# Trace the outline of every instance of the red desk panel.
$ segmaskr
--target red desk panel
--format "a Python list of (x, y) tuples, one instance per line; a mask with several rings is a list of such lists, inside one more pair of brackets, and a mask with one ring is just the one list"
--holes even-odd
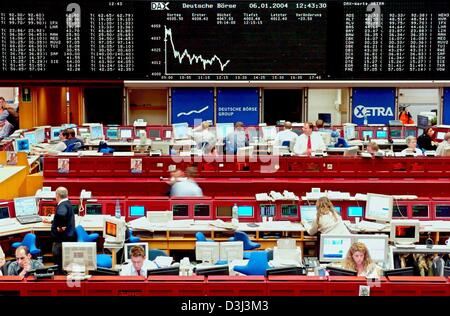
[(171, 276), (149, 276), (148, 279), (147, 286), (148, 294), (158, 296), (206, 296), (206, 285), (204, 276), (191, 276), (187, 277)]
[(325, 296), (329, 295), (329, 283), (327, 277), (318, 277), (296, 276), (269, 276), (267, 284), (268, 292), (268, 296)]
[(208, 296), (267, 296), (267, 292), (266, 279), (264, 276), (208, 276), (206, 281), (207, 293)]

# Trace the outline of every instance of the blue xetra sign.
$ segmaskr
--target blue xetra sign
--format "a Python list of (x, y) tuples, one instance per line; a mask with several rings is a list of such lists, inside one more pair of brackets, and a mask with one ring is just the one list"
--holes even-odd
[(395, 88), (357, 88), (353, 90), (352, 101), (352, 123), (359, 125), (364, 125), (364, 119), (366, 116), (368, 124), (388, 124), (390, 120), (395, 120)]

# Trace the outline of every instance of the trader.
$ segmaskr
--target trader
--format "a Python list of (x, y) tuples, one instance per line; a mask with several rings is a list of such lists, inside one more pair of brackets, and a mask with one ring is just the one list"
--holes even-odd
[(8, 267), (8, 275), (15, 276), (25, 276), (29, 271), (45, 267), (40, 261), (32, 259), (32, 257), (28, 247), (24, 246), (19, 246), (15, 252), (16, 257), (16, 261), (11, 263)]
[(297, 137), (296, 142), (294, 148), (294, 153), (298, 155), (311, 155), (312, 152), (321, 151), (325, 150), (326, 146), (321, 135), (317, 132), (313, 132), (313, 123), (309, 122), (304, 123), (303, 133)]

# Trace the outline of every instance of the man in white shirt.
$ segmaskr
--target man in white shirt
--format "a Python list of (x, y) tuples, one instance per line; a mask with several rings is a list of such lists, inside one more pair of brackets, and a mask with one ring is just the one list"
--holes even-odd
[(214, 147), (216, 143), (216, 139), (215, 135), (211, 132), (209, 130), (210, 124), (206, 121), (204, 121), (204, 122), (193, 130), (193, 138), (196, 143), (198, 148), (203, 149), (205, 153), (210, 153), (212, 148), (213, 147)]
[(171, 178), (172, 185), (170, 193), (170, 197), (199, 197), (203, 196), (203, 192), (194, 179), (196, 175), (196, 167), (187, 167), (185, 173), (185, 178), (181, 172), (175, 176), (173, 180)]
[(326, 146), (321, 135), (317, 132), (313, 132), (313, 125), (310, 121), (306, 123), (304, 123), (303, 134), (299, 135), (296, 140), (294, 148), (294, 153), (297, 155), (311, 155), (312, 152), (321, 151), (325, 150)]
[(412, 136), (408, 136), (406, 139), (406, 142), (408, 147), (402, 150), (401, 153), (405, 154), (411, 154), (415, 156), (423, 156), (423, 154), (421, 150), (417, 148), (417, 141), (416, 137)]
[(446, 155), (446, 152), (449, 148), (450, 150), (450, 132), (447, 132), (444, 137), (444, 139), (438, 146), (436, 150), (436, 156), (442, 156)]
[(147, 260), (144, 248), (140, 246), (135, 246), (131, 248), (130, 255), (130, 263), (122, 265), (122, 268), (120, 272), (120, 276), (147, 276), (147, 271), (153, 269), (157, 269), (158, 267), (154, 262)]
[(275, 146), (283, 146), (283, 143), (288, 141), (293, 144), (295, 141), (298, 135), (292, 131), (292, 123), (288, 121), (287, 120), (284, 124), (284, 130), (278, 132), (275, 138), (274, 143)]

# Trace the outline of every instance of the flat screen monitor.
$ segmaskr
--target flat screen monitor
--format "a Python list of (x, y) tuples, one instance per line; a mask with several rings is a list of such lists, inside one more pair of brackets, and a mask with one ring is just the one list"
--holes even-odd
[(115, 140), (119, 138), (119, 132), (118, 128), (108, 128), (106, 131), (106, 138), (108, 139)]
[(133, 137), (133, 129), (127, 128), (121, 128), (120, 131), (120, 139), (132, 139)]
[(450, 218), (450, 205), (440, 204), (441, 205), (436, 205), (435, 210), (436, 218)]
[(60, 140), (59, 136), (62, 130), (62, 128), (60, 127), (51, 127), (50, 132), (50, 141), (58, 141)]
[(412, 267), (407, 267), (405, 268), (401, 268), (397, 269), (387, 270), (384, 271), (384, 275), (387, 277), (392, 276), (414, 276), (414, 268)]
[(428, 116), (418, 115), (417, 118), (417, 125), (419, 129), (423, 129), (427, 128), (430, 124), (429, 123), (429, 118)]
[(228, 265), (224, 265), (220, 266), (216, 266), (201, 268), (196, 268), (195, 273), (197, 275), (202, 275), (206, 276), (211, 275), (229, 275), (229, 269)]
[(362, 217), (363, 215), (363, 207), (359, 206), (349, 206), (347, 209), (347, 216), (350, 217)]
[(235, 260), (243, 260), (244, 249), (243, 248), (243, 242), (241, 241), (232, 241), (230, 242), (220, 242), (220, 253), (219, 257), (221, 261), (227, 261), (229, 262)]
[(46, 138), (45, 129), (43, 128), (38, 128), (33, 132), (35, 132), (36, 138), (36, 142), (38, 143), (42, 143), (44, 142)]
[(350, 247), (352, 246), (353, 240), (351, 235), (342, 236), (334, 235), (329, 235), (323, 234), (325, 235), (321, 235), (320, 244), (320, 261), (325, 262), (340, 262), (344, 260)]
[(29, 153), (30, 151), (30, 143), (28, 139), (26, 138), (16, 138), (14, 142), (14, 148), (16, 152), (22, 152)]
[(270, 217), (274, 217), (275, 215), (276, 206), (274, 205), (268, 204), (270, 205), (265, 204), (267, 205), (260, 205), (260, 215), (263, 216)]
[(49, 216), (55, 214), (56, 209), (56, 205), (54, 204), (41, 204), (40, 207), (40, 212), (41, 216)]
[(337, 267), (331, 266), (327, 266), (326, 268), (330, 276), (357, 276), (357, 272), (352, 270), (349, 270)]
[(415, 129), (406, 129), (405, 132), (405, 138), (411, 136), (416, 137), (417, 134)]
[(366, 130), (362, 131), (362, 138), (364, 139), (369, 138), (373, 138), (373, 131), (371, 130)]
[(79, 213), (79, 205), (77, 204), (72, 204), (72, 209), (75, 215), (78, 215)]
[(388, 135), (386, 130), (377, 130), (376, 133), (376, 138), (379, 139), (385, 139), (389, 136)]
[(140, 243), (125, 243), (124, 245), (124, 249), (125, 261), (128, 262), (131, 260), (131, 249), (136, 246), (142, 247), (143, 248), (147, 258), (148, 259), (149, 254), (149, 250), (148, 243), (144, 242)]
[(301, 220), (303, 221), (310, 222), (314, 221), (317, 217), (317, 209), (315, 205), (301, 205), (300, 208)]
[(120, 275), (120, 271), (118, 270), (111, 269), (107, 268), (97, 267), (97, 269), (90, 272), (90, 275), (99, 276), (116, 276)]
[(219, 243), (215, 242), (202, 242), (198, 241), (200, 242), (196, 242), (195, 253), (197, 262), (198, 261), (207, 262), (213, 264), (215, 264), (220, 258), (220, 247)]
[(244, 206), (240, 205), (239, 207), (238, 205), (238, 217), (253, 217), (253, 206)]
[(350, 140), (355, 138), (355, 125), (344, 125), (343, 127), (344, 133), (344, 137), (346, 140)]
[(419, 241), (419, 234), (420, 224), (419, 220), (391, 220), (391, 229), (390, 236), (391, 240), (398, 244), (404, 244), (408, 245), (413, 244)]
[(97, 254), (97, 244), (94, 242), (62, 242), (62, 269), (66, 271), (79, 271), (80, 267), (83, 267), (85, 272), (95, 270), (97, 269), (97, 260), (96, 262)]
[(318, 119), (323, 120), (324, 123), (327, 124), (331, 124), (331, 113), (319, 113), (318, 115)]
[(393, 197), (389, 195), (385, 195), (369, 193), (367, 195), (366, 211), (365, 218), (370, 219), (377, 221), (384, 222), (388, 222), (392, 219), (393, 201)]
[(306, 271), (305, 268), (297, 267), (291, 266), (293, 267), (284, 267), (274, 268), (270, 268), (266, 270), (266, 276), (277, 275), (306, 275)]
[(437, 132), (436, 137), (437, 140), (444, 140), (445, 134), (447, 133), (443, 132)]
[(89, 126), (90, 132), (90, 139), (93, 140), (101, 140), (104, 138), (103, 127), (101, 124), (93, 124)]
[(131, 205), (133, 206), (129, 206), (129, 216), (132, 217), (141, 217), (146, 215), (145, 211), (145, 207), (141, 205)]
[(232, 123), (217, 123), (216, 126), (216, 135), (217, 139), (224, 139), (226, 136), (234, 131), (234, 124)]
[(36, 215), (38, 214), (38, 210), (35, 196), (28, 196), (30, 197), (26, 197), (14, 198), (14, 203), (15, 213), (16, 217), (31, 215)]
[(298, 214), (298, 206), (296, 205), (282, 205), (281, 208), (281, 215), (284, 217), (296, 217)]
[(102, 204), (86, 204), (86, 214), (89, 215), (102, 215)]
[(147, 270), (147, 276), (156, 275), (179, 275), (180, 271), (178, 270), (180, 270), (179, 266), (174, 266), (176, 267), (168, 267), (155, 269), (151, 269)]
[(390, 132), (390, 137), (394, 139), (397, 139), (402, 138), (402, 133), (401, 129), (391, 129)]
[(217, 206), (216, 211), (216, 216), (219, 217), (232, 217), (232, 206)]
[(113, 217), (109, 217), (104, 219), (103, 232), (103, 237), (109, 242), (114, 242), (118, 243), (123, 242), (125, 241), (126, 227), (126, 223), (124, 220)]
[(0, 206), (0, 219), (2, 219), (9, 218), (10, 216), (9, 211), (9, 207), (7, 206)]
[(360, 242), (366, 245), (367, 249), (368, 248), (371, 259), (376, 262), (381, 263), (387, 262), (388, 252), (389, 248), (388, 247), (388, 236), (384, 234), (380, 235), (355, 235), (355, 238), (354, 242)]
[(270, 140), (274, 140), (277, 134), (277, 131), (276, 126), (263, 126), (262, 128), (261, 126), (263, 137), (263, 139), (267, 141)]
[(149, 129), (149, 137), (154, 138), (158, 138), (162, 137), (160, 135), (160, 130), (155, 129), (151, 129), (150, 131)]
[(341, 206), (334, 206), (334, 208), (339, 215), (341, 215)]
[(173, 215), (179, 217), (184, 217), (189, 216), (189, 208), (187, 204), (176, 204), (172, 206)]
[(209, 217), (210, 215), (210, 205), (204, 204), (198, 204), (194, 205), (194, 216), (202, 217)]
[(188, 123), (175, 123), (177, 124), (172, 124), (173, 132), (173, 137), (175, 140), (180, 139), (187, 139), (189, 135), (188, 134)]

